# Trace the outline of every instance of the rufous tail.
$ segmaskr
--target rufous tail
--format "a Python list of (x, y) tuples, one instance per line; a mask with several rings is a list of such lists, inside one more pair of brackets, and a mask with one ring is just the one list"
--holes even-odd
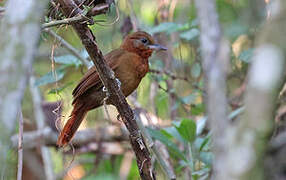
[(74, 106), (74, 108), (71, 114), (69, 119), (62, 130), (59, 136), (57, 141), (57, 145), (61, 147), (64, 146), (70, 142), (73, 137), (75, 133), (79, 127), (87, 112), (87, 111), (82, 104), (79, 104), (75, 103)]

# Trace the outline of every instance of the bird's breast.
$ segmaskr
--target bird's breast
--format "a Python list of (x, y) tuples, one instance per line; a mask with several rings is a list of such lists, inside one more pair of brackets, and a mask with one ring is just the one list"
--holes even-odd
[(124, 95), (127, 96), (133, 92), (138, 86), (142, 79), (146, 74), (149, 71), (148, 60), (144, 61), (140, 58), (141, 59), (134, 59), (130, 60), (120, 67), (119, 67), (115, 73), (117, 78), (120, 80), (121, 84), (121, 89)]

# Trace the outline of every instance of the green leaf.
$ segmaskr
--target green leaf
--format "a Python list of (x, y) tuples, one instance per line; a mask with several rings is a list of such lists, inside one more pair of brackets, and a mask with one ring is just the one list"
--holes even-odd
[(243, 62), (248, 63), (251, 61), (251, 56), (252, 58), (254, 49), (252, 48), (247, 49), (249, 50), (245, 50), (241, 52), (238, 58), (243, 61)]
[(162, 91), (159, 91), (157, 96), (155, 98), (155, 103), (158, 110), (158, 112), (157, 112), (159, 116), (159, 117), (166, 118), (167, 118), (168, 112), (169, 110), (168, 105), (169, 107), (168, 98), (169, 98), (168, 94)]
[(205, 110), (204, 104), (195, 104), (195, 105), (191, 107), (191, 114), (196, 116), (197, 115), (201, 115)]
[(163, 129), (164, 131), (176, 139), (183, 143), (185, 142), (181, 135), (179, 133), (174, 126), (170, 126), (172, 127), (167, 127)]
[(196, 134), (196, 124), (193, 120), (189, 119), (185, 119), (184, 117), (181, 122), (179, 127), (176, 127), (177, 130), (180, 134), (186, 141), (193, 142), (195, 140)]
[(70, 82), (61, 87), (52, 89), (47, 93), (49, 94), (54, 94), (62, 92), (63, 90), (72, 84), (74, 83), (72, 82)]
[(209, 135), (205, 137), (199, 149), (199, 151), (201, 151), (205, 148), (203, 147), (206, 147), (206, 144), (207, 146), (210, 141), (210, 133)]
[(180, 38), (184, 39), (189, 41), (194, 39), (195, 38), (199, 36), (200, 32), (197, 28), (193, 28), (188, 31), (184, 32), (180, 34)]
[[(54, 73), (51, 71), (46, 74), (43, 76), (37, 79), (36, 78), (35, 86), (40, 86), (45, 85), (47, 84), (56, 82), (60, 80), (64, 77), (65, 73), (65, 72), (64, 68), (66, 67), (62, 67), (57, 69), (56, 69)], [(55, 76), (56, 74), (56, 78)]]
[(201, 152), (199, 155), (201, 160), (206, 164), (209, 165), (211, 165), (213, 160), (213, 156), (212, 152)]
[(184, 27), (184, 25), (178, 24), (171, 22), (163, 22), (165, 23), (160, 23), (160, 24), (152, 28), (149, 32), (152, 34), (156, 33), (163, 32), (171, 33), (179, 30)]
[(226, 35), (234, 40), (239, 36), (243, 34), (246, 34), (248, 30), (248, 28), (244, 25), (236, 21), (234, 22), (230, 23), (232, 24), (227, 24), (227, 27), (224, 27), (224, 31)]
[(160, 141), (167, 146), (167, 147), (170, 151), (171, 152), (177, 157), (185, 161), (187, 161), (187, 160), (182, 152), (178, 149), (177, 145), (170, 140), (161, 132), (157, 130), (154, 130), (150, 128), (146, 128), (151, 136), (152, 137), (155, 139), (159, 140)]
[(167, 131), (165, 130), (167, 129), (162, 129), (159, 131), (169, 139), (173, 138), (173, 135)]
[(72, 55), (62, 55), (64, 56), (60, 56), (54, 57), (56, 63), (63, 64), (70, 66), (75, 66), (77, 67), (82, 64), (80, 60), (76, 57)]

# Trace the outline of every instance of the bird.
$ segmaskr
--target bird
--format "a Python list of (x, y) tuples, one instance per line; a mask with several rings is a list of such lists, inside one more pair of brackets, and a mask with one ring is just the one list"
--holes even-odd
[[(164, 46), (157, 44), (152, 36), (146, 32), (142, 31), (137, 31), (126, 36), (118, 49), (113, 50), (104, 56), (104, 58), (107, 64), (114, 72), (115, 76), (119, 81), (120, 87), (125, 97), (131, 94), (138, 86), (143, 78), (149, 70), (149, 64), (148, 59), (154, 51), (167, 50)], [(106, 90), (105, 90), (95, 66), (92, 66), (85, 74), (72, 92), (73, 98), (73, 109), (69, 118), (63, 129), (61, 131), (56, 144), (60, 147), (67, 145), (72, 139), (88, 111), (95, 109), (103, 105), (106, 94)], [(108, 99), (105, 104), (109, 104)]]

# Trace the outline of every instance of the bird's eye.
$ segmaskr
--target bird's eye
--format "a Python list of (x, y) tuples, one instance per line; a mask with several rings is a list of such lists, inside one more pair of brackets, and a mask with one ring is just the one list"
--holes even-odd
[(142, 43), (147, 44), (148, 40), (146, 38), (142, 38), (141, 41)]

